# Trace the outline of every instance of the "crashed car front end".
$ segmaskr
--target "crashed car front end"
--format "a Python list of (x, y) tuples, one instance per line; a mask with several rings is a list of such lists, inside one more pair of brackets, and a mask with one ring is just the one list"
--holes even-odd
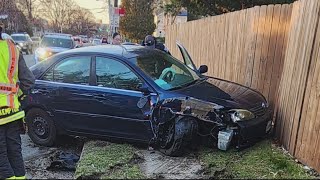
[(160, 125), (174, 120), (179, 117), (190, 117), (196, 120), (198, 125), (197, 132), (199, 136), (213, 139), (219, 149), (226, 150), (233, 144), (240, 149), (249, 146), (261, 138), (265, 137), (271, 131), (271, 113), (269, 110), (267, 103), (264, 102), (257, 106), (249, 110), (243, 109), (233, 109), (209, 102), (189, 97), (182, 97), (178, 98), (169, 98), (162, 101), (157, 109), (158, 113), (154, 117), (156, 124)]

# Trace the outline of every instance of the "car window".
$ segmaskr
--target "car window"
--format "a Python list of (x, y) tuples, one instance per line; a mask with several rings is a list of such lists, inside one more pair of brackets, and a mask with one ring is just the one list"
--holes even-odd
[(112, 88), (122, 89), (129, 90), (136, 90), (137, 92), (138, 85), (143, 82), (125, 65), (118, 61), (112, 59), (100, 57), (96, 57), (96, 66), (97, 84), (98, 86)]
[(91, 64), (91, 57), (71, 57), (66, 59), (65, 59), (56, 65), (43, 76), (43, 80), (65, 83), (89, 85), (90, 68)]
[(68, 48), (72, 48), (73, 46), (73, 41), (70, 39), (59, 38), (51, 37), (44, 37), (41, 42), (40, 46), (43, 47), (57, 47)]
[(178, 44), (177, 44), (183, 58), (184, 64), (186, 65), (193, 70), (197, 71), (195, 70), (197, 70), (188, 52), (187, 51), (182, 45)]
[(142, 70), (147, 75), (160, 87), (165, 90), (169, 90), (179, 88), (187, 85), (191, 83), (195, 82), (201, 78), (192, 70), (178, 60), (171, 56), (166, 53), (160, 52), (153, 52), (151, 55), (151, 53), (134, 58), (136, 66)]
[(16, 41), (26, 41), (27, 40), (26, 36), (21, 36), (15, 35), (17, 36), (12, 36), (12, 38)]

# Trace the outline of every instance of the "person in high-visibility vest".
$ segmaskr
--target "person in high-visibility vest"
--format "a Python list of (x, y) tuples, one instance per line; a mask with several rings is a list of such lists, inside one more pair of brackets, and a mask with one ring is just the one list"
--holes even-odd
[(3, 24), (0, 23), (0, 179), (26, 179), (25, 174), (26, 174), (22, 155), (21, 140), (20, 135), (24, 129), (24, 122), (25, 112), (21, 109), (19, 100), (24, 96), (28, 94), (33, 86), (35, 81), (35, 78), (31, 71), (27, 67), (22, 55), (11, 40), (2, 38)]

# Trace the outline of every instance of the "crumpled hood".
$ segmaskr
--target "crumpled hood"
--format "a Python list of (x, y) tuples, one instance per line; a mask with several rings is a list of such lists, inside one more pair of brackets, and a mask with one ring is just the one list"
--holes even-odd
[(258, 107), (261, 107), (263, 103), (267, 103), (265, 99), (260, 93), (249, 88), (235, 83), (219, 79), (213, 78), (208, 78), (208, 79), (177, 91), (178, 93), (201, 100), (206, 101), (217, 104), (226, 108), (239, 108), (250, 109)]

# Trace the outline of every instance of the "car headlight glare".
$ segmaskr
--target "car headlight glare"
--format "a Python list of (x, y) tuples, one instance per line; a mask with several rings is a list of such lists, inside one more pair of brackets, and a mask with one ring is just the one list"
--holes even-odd
[(24, 46), (24, 43), (18, 43), (21, 47)]
[(251, 112), (247, 110), (241, 109), (233, 109), (229, 111), (232, 121), (235, 122), (249, 120), (255, 118), (255, 115)]
[(42, 48), (39, 48), (36, 52), (36, 54), (40, 57), (45, 58), (43, 57), (48, 57), (53, 54), (51, 52), (46, 50)]

